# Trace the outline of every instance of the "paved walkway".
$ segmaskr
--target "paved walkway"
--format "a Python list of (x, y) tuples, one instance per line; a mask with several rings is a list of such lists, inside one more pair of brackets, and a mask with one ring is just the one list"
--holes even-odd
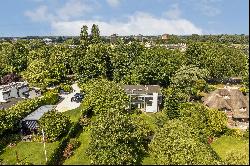
[(74, 109), (80, 106), (81, 103), (71, 102), (71, 98), (77, 93), (80, 93), (80, 89), (77, 85), (76, 83), (72, 85), (73, 91), (72, 93), (66, 94), (61, 94), (60, 96), (65, 99), (61, 100), (63, 101), (59, 103), (55, 109), (59, 111), (59, 112), (63, 112)]

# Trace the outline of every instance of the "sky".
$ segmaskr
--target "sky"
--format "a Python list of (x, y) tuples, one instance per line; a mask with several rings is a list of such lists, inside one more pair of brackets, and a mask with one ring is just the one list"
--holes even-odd
[(179, 35), (202, 34), (249, 34), (249, 0), (2, 0), (0, 4), (0, 37), (15, 36), (48, 36), (52, 35), (59, 36), (78, 36), (82, 25), (87, 25), (90, 31), (92, 24), (98, 24), (101, 35), (110, 35), (115, 33), (119, 35), (161, 35), (165, 33)]

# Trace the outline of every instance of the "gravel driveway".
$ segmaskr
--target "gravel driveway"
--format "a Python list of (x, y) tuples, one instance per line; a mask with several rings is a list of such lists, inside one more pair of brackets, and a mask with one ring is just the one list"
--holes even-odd
[(77, 93), (80, 93), (80, 89), (77, 85), (76, 83), (72, 85), (73, 91), (72, 93), (67, 94), (63, 94), (59, 95), (63, 98), (62, 102), (61, 102), (57, 105), (55, 109), (59, 111), (57, 112), (63, 112), (74, 109), (80, 106), (81, 103), (71, 102), (71, 98)]

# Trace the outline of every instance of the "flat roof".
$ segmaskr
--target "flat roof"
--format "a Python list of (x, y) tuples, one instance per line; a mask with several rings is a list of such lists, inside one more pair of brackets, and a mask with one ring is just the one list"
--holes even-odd
[(54, 107), (55, 109), (55, 105), (46, 105), (39, 107), (39, 108), (27, 116), (23, 119), (22, 120), (22, 121), (33, 120), (39, 120), (43, 115), (45, 113), (51, 111)]
[(122, 87), (125, 91), (126, 93), (133, 94), (141, 94), (156, 93), (161, 94), (161, 90), (159, 85), (122, 85)]

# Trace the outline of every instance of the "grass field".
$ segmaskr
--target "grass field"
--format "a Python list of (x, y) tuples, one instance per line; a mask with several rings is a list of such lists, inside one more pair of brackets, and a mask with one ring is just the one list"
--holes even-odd
[(89, 165), (90, 163), (90, 161), (88, 157), (85, 153), (88, 147), (90, 138), (90, 131), (83, 131), (78, 138), (78, 141), (82, 142), (81, 143), (80, 147), (79, 148), (75, 150), (75, 154), (68, 159), (65, 160), (64, 164), (67, 165)]
[(74, 122), (76, 122), (79, 118), (81, 114), (81, 107), (78, 107), (78, 108), (71, 110), (63, 112), (63, 114), (69, 116), (71, 121)]
[[(17, 152), (19, 160), (23, 161), (30, 162), (33, 164), (39, 165), (40, 164), (44, 164), (47, 162), (45, 161), (44, 148), (43, 143), (33, 142), (19, 142), (16, 146), (12, 147), (7, 147), (4, 152), (0, 155), (0, 160), (2, 160), (2, 164), (5, 165), (15, 165), (17, 162), (16, 152)], [(52, 153), (54, 149), (58, 146), (58, 142), (53, 142), (55, 143), (46, 143), (46, 149), (48, 158)], [(1, 166), (1, 161), (0, 164)]]
[(227, 154), (228, 153), (232, 151), (239, 151), (240, 153), (244, 153), (248, 155), (249, 157), (249, 140), (244, 140), (242, 139), (229, 136), (222, 136), (213, 142), (212, 145), (213, 148), (218, 154), (222, 159), (226, 159), (225, 158)]

